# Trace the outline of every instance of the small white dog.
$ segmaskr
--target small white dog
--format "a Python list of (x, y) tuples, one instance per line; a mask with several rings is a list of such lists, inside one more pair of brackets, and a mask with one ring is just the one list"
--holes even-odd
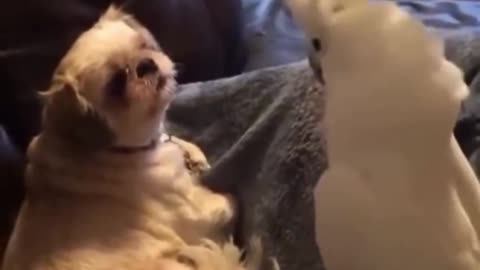
[(325, 118), (329, 167), (319, 181), (315, 189), (316, 237), (326, 268), (332, 270), (480, 270), (480, 186), (472, 169), (460, 149), (452, 133), (462, 100), (468, 95), (468, 89), (463, 80), (462, 72), (444, 57), (443, 44), (419, 22), (392, 2), (357, 0), (287, 0), (292, 12), (307, 34), (315, 51), (312, 61), (321, 68), (318, 73), (326, 88), (326, 111)]
[(20, 212), (14, 232), (9, 242), (3, 264), (3, 270), (77, 270), (94, 269), (98, 270), (167, 269), (174, 270), (189, 269), (222, 270), (257, 269), (260, 255), (260, 245), (255, 245), (252, 260), (241, 261), (238, 249), (230, 242), (228, 229), (235, 216), (235, 205), (229, 196), (214, 193), (199, 183), (199, 174), (209, 167), (204, 155), (197, 146), (165, 134), (162, 125), (167, 107), (174, 96), (175, 72), (173, 63), (160, 49), (149, 32), (131, 17), (111, 7), (94, 27), (82, 34), (63, 58), (55, 73), (51, 87), (45, 94), (46, 101), (42, 133), (34, 139), (28, 150), (29, 164), (26, 175), (27, 195)]

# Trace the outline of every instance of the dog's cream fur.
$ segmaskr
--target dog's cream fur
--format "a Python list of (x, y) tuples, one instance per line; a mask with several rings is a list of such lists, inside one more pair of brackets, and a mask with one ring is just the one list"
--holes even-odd
[(452, 133), (462, 100), (468, 95), (468, 89), (463, 80), (462, 72), (444, 57), (442, 43), (420, 23), (393, 3), (384, 1), (348, 0), (287, 0), (294, 15), (310, 39), (318, 39), (322, 45), (314, 60), (322, 67), (326, 90), (326, 111), (325, 118), (329, 166), (315, 187), (316, 238), (326, 267), (330, 270), (480, 270), (480, 188), (478, 180), (461, 151)]
[[(193, 144), (165, 135), (162, 124), (167, 107), (174, 95), (174, 66), (168, 57), (163, 54), (151, 35), (132, 18), (111, 7), (94, 27), (81, 35), (63, 59), (55, 73), (51, 88), (45, 95), (46, 103), (42, 133), (32, 141), (28, 151), (29, 163), (26, 174), (27, 194), (4, 258), (3, 270), (136, 270), (160, 269), (177, 270), (222, 270), (257, 269), (261, 249), (255, 248), (256, 259), (244, 263), (240, 259), (240, 252), (228, 239), (228, 228), (235, 216), (234, 202), (230, 197), (212, 192), (198, 182), (198, 173), (208, 168), (208, 163), (199, 148)], [(158, 69), (142, 78), (135, 69), (144, 58), (152, 59)], [(132, 153), (116, 152), (114, 147), (126, 147), (142, 150)], [(141, 148), (158, 140), (151, 147)], [(187, 160), (192, 168), (188, 170), (186, 164)], [(121, 78), (115, 82), (116, 73)]]

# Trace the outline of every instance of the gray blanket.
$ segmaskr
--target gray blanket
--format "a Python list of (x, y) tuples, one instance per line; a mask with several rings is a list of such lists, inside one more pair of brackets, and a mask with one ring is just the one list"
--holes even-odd
[(216, 190), (232, 192), (240, 198), (240, 240), (244, 240), (250, 236), (252, 232), (257, 232), (262, 236), (268, 251), (279, 258), (280, 265), (288, 269), (321, 269), (318, 253), (313, 239), (312, 198), (310, 191), (326, 165), (321, 133), (319, 128), (322, 111), (322, 92), (313, 86), (313, 77), (305, 61), (297, 64), (259, 71), (230, 79), (184, 86), (169, 112), (170, 132), (193, 141), (204, 149), (213, 166), (213, 170), (206, 178), (206, 182)]
[[(244, 241), (255, 232), (262, 236), (268, 255), (277, 257), (282, 269), (291, 270), (324, 269), (314, 239), (312, 198), (311, 189), (327, 165), (324, 148), (324, 139), (322, 135), (323, 90), (316, 88), (307, 61), (292, 64), (255, 71), (229, 79), (185, 85), (181, 87), (178, 97), (171, 107), (168, 117), (170, 132), (199, 144), (205, 151), (213, 166), (211, 173), (205, 177), (205, 182), (215, 189), (234, 193), (240, 200), (241, 215), (238, 230), (238, 241)], [(473, 34), (448, 37), (447, 56), (465, 71), (467, 81), (471, 86), (474, 93), (480, 92), (480, 39), (476, 39)], [(475, 106), (465, 106), (464, 115), (475, 113)]]

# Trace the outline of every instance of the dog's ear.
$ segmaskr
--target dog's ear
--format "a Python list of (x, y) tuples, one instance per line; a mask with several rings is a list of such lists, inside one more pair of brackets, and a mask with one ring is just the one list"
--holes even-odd
[(101, 16), (99, 21), (112, 21), (121, 20), (125, 17), (127, 16), (125, 12), (123, 12), (121, 8), (118, 6), (114, 4), (111, 4), (107, 9)]
[(122, 21), (126, 23), (132, 27), (136, 28), (138, 28), (134, 26), (142, 27), (143, 28), (133, 15), (129, 14), (123, 10), (123, 7), (118, 6), (114, 4), (113, 4), (108, 7), (108, 9), (103, 14), (100, 18), (98, 22), (100, 25), (102, 22), (109, 21)]
[(133, 15), (126, 12), (124, 10), (129, 2), (124, 3), (124, 5), (120, 6), (113, 4), (111, 4), (103, 15), (102, 15), (96, 25), (100, 25), (104, 22), (111, 21), (122, 21), (132, 28), (137, 31), (142, 31), (144, 35), (148, 35), (150, 40), (155, 40), (149, 31), (145, 29), (145, 28)]
[(45, 104), (43, 118), (43, 127), (45, 131), (57, 134), (59, 138), (70, 144), (74, 147), (87, 150), (97, 150), (106, 147), (112, 144), (114, 138), (114, 134), (103, 117), (94, 108), (71, 84), (65, 83), (60, 83), (53, 87), (48, 91), (42, 94), (45, 99)]

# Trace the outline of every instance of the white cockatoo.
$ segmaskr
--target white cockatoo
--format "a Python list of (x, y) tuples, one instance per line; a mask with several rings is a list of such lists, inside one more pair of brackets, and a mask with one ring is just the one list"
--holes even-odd
[(296, 21), (303, 28), (315, 51), (313, 61), (321, 67), (326, 90), (325, 121), (329, 168), (324, 172), (314, 190), (316, 239), (327, 270), (480, 270), (480, 184), (452, 133), (462, 101), (468, 94), (462, 72), (444, 57), (443, 42), (393, 2), (357, 0), (286, 0)]

